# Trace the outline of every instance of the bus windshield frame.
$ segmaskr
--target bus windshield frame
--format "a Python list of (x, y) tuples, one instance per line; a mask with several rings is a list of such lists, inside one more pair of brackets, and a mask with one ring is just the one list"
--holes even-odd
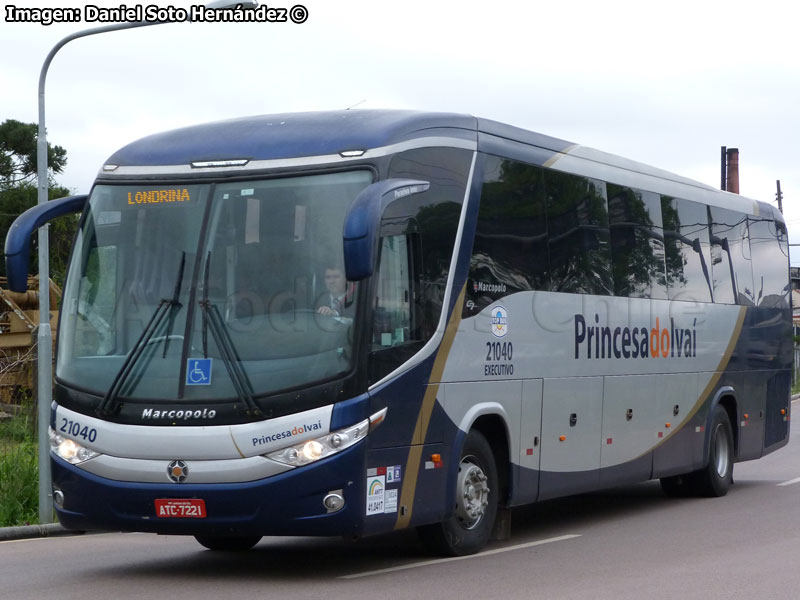
[(197, 403), (237, 398), (254, 409), (247, 396), (264, 396), (341, 377), (353, 368), (358, 291), (355, 283), (345, 281), (342, 260), (342, 224), (354, 196), (373, 181), (373, 172), (364, 168), (349, 171), (219, 183), (210, 182), (98, 184), (90, 195), (75, 243), (64, 296), (56, 375), (60, 384), (96, 395), (150, 403)]

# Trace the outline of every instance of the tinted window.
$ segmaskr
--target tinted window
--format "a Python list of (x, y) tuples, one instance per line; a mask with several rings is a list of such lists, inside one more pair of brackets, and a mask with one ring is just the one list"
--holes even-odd
[(411, 310), (412, 284), (409, 236), (397, 235), (382, 238), (375, 305), (375, 324), (373, 330), (373, 346), (379, 348), (389, 347), (404, 343), (415, 338), (417, 331), (412, 322), (414, 316)]
[[(173, 187), (145, 184), (94, 187), (71, 265), (64, 302), (58, 358), (58, 378), (104, 395), (112, 384), (122, 397), (144, 398), (155, 402), (190, 401), (238, 397), (242, 380), (255, 398), (335, 377), (351, 369), (353, 316), (357, 296), (333, 263), (342, 258), (342, 228), (347, 210), (355, 197), (373, 180), (371, 171), (360, 171)], [(337, 315), (317, 313), (315, 302), (326, 293), (322, 276), (337, 270)], [(190, 359), (209, 359), (204, 369), (188, 371)], [(241, 376), (234, 377), (229, 369), (233, 355)], [(136, 346), (143, 352), (131, 354)]]
[(771, 220), (767, 220), (756, 217), (748, 217), (749, 225), (750, 243), (753, 268), (755, 301), (756, 305), (763, 306), (788, 308), (788, 290), (789, 286), (788, 273), (788, 262), (786, 229), (784, 225)]
[(711, 230), (711, 246), (712, 272), (715, 302), (748, 305), (754, 305), (753, 281), (747, 223), (747, 217), (741, 213), (709, 206)]
[(554, 291), (607, 295), (612, 294), (612, 283), (606, 186), (604, 182), (555, 171), (547, 171), (545, 180), (546, 184), (551, 280), (550, 288)]
[(548, 288), (547, 228), (542, 168), (493, 157), (487, 157), (477, 225), (470, 267), (469, 295), (474, 304), (471, 311), (479, 310), (498, 298), (518, 291)]
[(612, 265), (615, 295), (633, 297), (656, 298), (667, 298), (664, 261), (664, 249), (660, 197), (655, 193), (609, 184), (607, 185), (608, 199)]
[(666, 274), (669, 298), (676, 300), (711, 302), (710, 259), (710, 247), (707, 209), (705, 205), (663, 196), (661, 199), (664, 230), (666, 263)]
[(382, 225), (382, 237), (404, 234), (415, 234), (421, 272), (417, 273), (418, 287), (414, 300), (415, 322), (419, 329), (419, 337), (426, 340), (436, 329), (443, 306), (443, 299), (459, 222), (462, 205), (472, 158), (472, 151), (443, 148), (427, 148), (412, 150), (395, 155), (390, 164), (389, 177), (416, 179), (431, 182), (428, 192), (413, 195), (390, 204), (383, 216)]

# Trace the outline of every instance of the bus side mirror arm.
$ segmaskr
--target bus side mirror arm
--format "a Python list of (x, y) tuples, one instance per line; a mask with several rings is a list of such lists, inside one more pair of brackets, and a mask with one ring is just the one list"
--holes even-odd
[(346, 280), (351, 281), (358, 281), (368, 278), (374, 271), (377, 258), (380, 222), (386, 208), (393, 202), (411, 195), (428, 191), (430, 182), (407, 179), (389, 179), (374, 183), (363, 190), (353, 201), (349, 208), (345, 219), (343, 231), (343, 245)]
[(71, 213), (83, 211), (88, 195), (84, 194), (57, 199), (33, 207), (27, 210), (15, 219), (8, 231), (5, 243), (5, 257), (8, 286), (11, 291), (18, 292), (26, 292), (29, 267), (31, 238), (34, 231), (55, 218)]

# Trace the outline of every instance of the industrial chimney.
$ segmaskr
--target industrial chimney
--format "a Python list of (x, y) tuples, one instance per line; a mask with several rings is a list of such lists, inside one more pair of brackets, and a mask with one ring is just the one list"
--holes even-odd
[(726, 187), (727, 191), (738, 194), (739, 192), (739, 153), (738, 148), (727, 148), (727, 176)]

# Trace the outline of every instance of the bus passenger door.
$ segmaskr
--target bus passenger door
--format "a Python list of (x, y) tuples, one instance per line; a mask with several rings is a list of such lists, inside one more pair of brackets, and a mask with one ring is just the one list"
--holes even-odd
[(519, 474), (517, 489), (512, 500), (513, 504), (520, 504), (533, 502), (537, 499), (539, 487), (539, 475), (541, 451), (541, 427), (543, 379), (523, 380), (520, 427)]
[(557, 497), (595, 489), (599, 486), (600, 448), (602, 421), (603, 377), (577, 377), (560, 379), (545, 379), (543, 384), (541, 465), (539, 487), (539, 500)]

